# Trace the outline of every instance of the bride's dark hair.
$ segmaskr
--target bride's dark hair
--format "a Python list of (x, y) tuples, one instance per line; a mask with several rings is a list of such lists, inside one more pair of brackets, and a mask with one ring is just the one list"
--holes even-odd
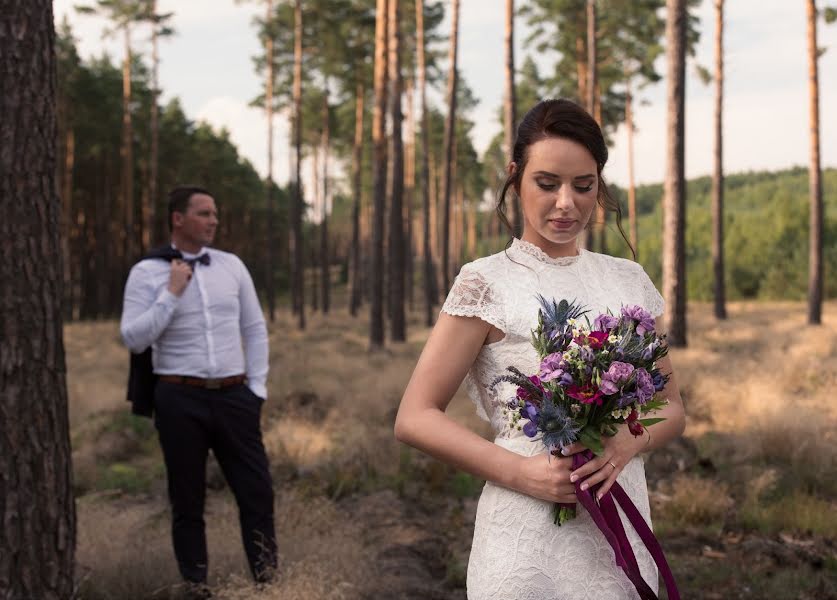
[(546, 99), (541, 101), (526, 113), (519, 124), (511, 158), (516, 166), (513, 173), (508, 176), (499, 195), (496, 210), (500, 219), (510, 232), (515, 233), (506, 214), (506, 196), (511, 187), (515, 194), (519, 194), (521, 178), (528, 160), (528, 150), (531, 145), (543, 139), (554, 137), (569, 139), (587, 148), (597, 164), (598, 188), (597, 203), (607, 211), (615, 213), (616, 225), (635, 259), (636, 255), (622, 227), (622, 211), (619, 202), (611, 196), (602, 175), (602, 170), (608, 158), (608, 150), (601, 129), (595, 119), (584, 109), (572, 101), (565, 99)]

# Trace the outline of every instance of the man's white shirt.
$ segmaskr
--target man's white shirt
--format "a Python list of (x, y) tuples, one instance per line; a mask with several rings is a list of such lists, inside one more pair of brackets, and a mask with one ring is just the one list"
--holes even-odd
[(198, 255), (183, 253), (184, 259), (190, 259), (207, 252), (210, 257), (210, 265), (195, 264), (191, 279), (180, 298), (168, 290), (170, 262), (160, 259), (143, 259), (131, 269), (126, 285), (121, 323), (121, 334), (128, 348), (135, 353), (141, 353), (151, 345), (153, 349), (153, 371), (159, 375), (181, 375), (205, 378), (218, 378), (245, 373), (251, 390), (259, 397), (267, 398), (266, 381), (268, 369), (268, 341), (265, 321), (251, 277), (242, 261), (233, 254), (205, 247)]

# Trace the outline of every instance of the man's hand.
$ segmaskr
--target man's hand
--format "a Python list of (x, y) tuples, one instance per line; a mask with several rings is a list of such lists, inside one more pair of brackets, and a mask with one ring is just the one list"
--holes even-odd
[(175, 258), (171, 263), (170, 280), (169, 278), (168, 290), (176, 296), (180, 297), (187, 286), (192, 276), (192, 269), (188, 263)]

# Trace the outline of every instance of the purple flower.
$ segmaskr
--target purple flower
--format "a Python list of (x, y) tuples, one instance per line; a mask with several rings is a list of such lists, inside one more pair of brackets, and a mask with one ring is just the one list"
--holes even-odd
[(651, 375), (643, 368), (636, 369), (636, 391), (639, 403), (643, 404), (651, 399), (655, 392), (655, 387)]
[(582, 346), (579, 353), (580, 357), (584, 362), (588, 364), (592, 363), (595, 359), (595, 355), (593, 350), (588, 346)]
[(611, 365), (607, 372), (602, 375), (600, 388), (604, 394), (609, 395), (616, 393), (619, 389), (621, 385), (625, 383), (634, 371), (634, 367), (630, 364), (618, 361), (614, 361)]
[(561, 375), (559, 382), (559, 385), (564, 386), (569, 386), (574, 384), (574, 380), (571, 374), (566, 372)]
[[(524, 387), (518, 387), (516, 394), (517, 398), (521, 400), (527, 401), (533, 398), (533, 393), (528, 388)], [(534, 375), (529, 377), (529, 379), (533, 386), (539, 390), (542, 394), (545, 391), (538, 377)]]
[(606, 332), (609, 332), (617, 327), (619, 323), (619, 319), (617, 317), (604, 313), (606, 314), (600, 314), (594, 321), (593, 325), (595, 330)]
[(663, 375), (658, 372), (653, 377), (653, 383), (655, 391), (661, 391), (664, 389), (666, 381)]
[(654, 341), (649, 344), (643, 352), (642, 357), (643, 360), (650, 360), (653, 356), (654, 351), (659, 347), (661, 343), (659, 339), (655, 339)]
[(655, 320), (648, 312), (638, 305), (629, 305), (623, 307), (621, 311), (622, 316), (633, 320), (637, 323), (636, 331), (638, 335), (644, 335), (647, 333), (654, 333), (655, 329)]
[(565, 365), (563, 361), (562, 353), (556, 352), (546, 356), (541, 363), (539, 376), (541, 381), (550, 381), (561, 377), (564, 373), (563, 368)]
[(535, 421), (527, 421), (523, 426), (523, 433), (529, 437), (534, 437), (537, 435), (538, 431), (537, 425)]
[(618, 400), (617, 404), (620, 409), (632, 403), (637, 400), (637, 395), (635, 391), (631, 391), (623, 394)]

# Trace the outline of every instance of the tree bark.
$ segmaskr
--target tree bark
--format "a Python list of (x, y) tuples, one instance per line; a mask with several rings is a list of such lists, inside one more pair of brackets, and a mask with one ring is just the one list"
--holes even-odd
[(587, 110), (591, 115), (595, 114), (597, 79), (597, 54), (596, 31), (596, 0), (587, 0), (586, 6), (587, 24), (587, 73), (586, 91), (587, 93), (585, 100)]
[(631, 79), (630, 73), (626, 73), (625, 121), (627, 136), (628, 185), (628, 202), (629, 218), (630, 238), (631, 244), (638, 257), (638, 230), (636, 200), (635, 169), (634, 163), (633, 124), (633, 101)]
[(358, 81), (356, 89), (355, 132), (352, 163), (353, 200), (352, 221), (352, 235), (350, 277), (350, 299), (349, 308), (351, 316), (356, 316), (360, 307), (362, 286), (361, 277), (360, 215), (361, 211), (362, 176), (361, 171), (362, 163), (364, 102), (365, 90), (362, 81)]
[(405, 190), (404, 213), (405, 238), (404, 243), (404, 282), (407, 306), (411, 313), (414, 309), (414, 268), (417, 243), (415, 239), (413, 218), (414, 214), (416, 173), (415, 174), (416, 126), (414, 104), (414, 96), (415, 80), (411, 76), (406, 83), (406, 101), (407, 113), (406, 117), (408, 134), (405, 146), (405, 161), (404, 186)]
[(723, 127), (723, 86), (724, 80), (723, 57), (723, 0), (715, 0), (716, 31), (715, 42), (715, 81), (716, 85), (714, 127), (715, 131), (714, 166), (712, 189), (712, 208), (713, 242), (712, 249), (714, 284), (714, 311), (716, 319), (726, 319), (725, 289), (724, 274), (724, 230), (723, 226), (724, 216)]
[(372, 293), (370, 305), (370, 349), (375, 350), (384, 346), (384, 231), (385, 202), (387, 177), (387, 153), (385, 133), (385, 126), (387, 103), (387, 60), (388, 0), (377, 0), (376, 11), (376, 31), (374, 75), (375, 100), (372, 129), (374, 158), (373, 165), (373, 186), (374, 200), (372, 230), (372, 261), (371, 265)]
[[(159, 53), (158, 49), (159, 35), (159, 25), (153, 21), (152, 26), (152, 97), (150, 117), (151, 136), (150, 145), (150, 159), (148, 185), (148, 204), (144, 207), (145, 211), (144, 231), (146, 235), (143, 241), (145, 249), (150, 248), (159, 238), (159, 231), (157, 223), (159, 161)], [(157, 15), (157, 0), (151, 0), (150, 11), (152, 15)]]
[(457, 74), (458, 21), (459, 17), (459, 0), (452, 0), (451, 8), (452, 14), (452, 23), (449, 53), (449, 67), (447, 89), (447, 103), (448, 109), (445, 122), (444, 137), (445, 154), (442, 167), (444, 212), (443, 216), (442, 263), (443, 283), (445, 294), (450, 288), (451, 280), (450, 257), (450, 227), (452, 186), (451, 177), (452, 164), (455, 159), (453, 152), (455, 133)]
[(389, 289), (391, 324), (391, 339), (396, 342), (406, 341), (405, 295), (404, 284), (404, 238), (403, 209), (404, 181), (404, 152), (402, 134), (403, 115), (401, 106), (402, 96), (402, 78), (400, 62), (401, 37), (399, 0), (389, 0), (388, 15), (389, 43), (389, 56), (388, 60), (390, 89), (389, 97), (391, 118), (390, 157), (390, 174), (391, 190), (389, 236)]
[(298, 324), (299, 329), (305, 329), (304, 276), (304, 248), (302, 236), (302, 215), (304, 208), (301, 177), (302, 145), (302, 44), (303, 27), (301, 0), (295, 0), (294, 7), (294, 50), (293, 113), (292, 135), (293, 151), (293, 195), (291, 217), (290, 253), (292, 268), (292, 285), (296, 292)]
[(823, 293), (822, 278), (823, 274), (822, 255), (823, 220), (823, 202), (821, 176), (819, 130), (819, 91), (818, 80), (817, 9), (815, 0), (807, 0), (807, 26), (809, 73), (809, 125), (810, 139), (809, 188), (809, 244), (808, 323), (814, 325), (821, 324), (822, 297)]
[(416, 0), (417, 54), (417, 71), (420, 106), (421, 134), (421, 178), (422, 198), (424, 275), (423, 279), (424, 295), (425, 323), (429, 328), (433, 323), (433, 308), (436, 302), (434, 291), (436, 288), (433, 256), (434, 244), (432, 234), (430, 181), (429, 166), (429, 126), (426, 105), (426, 75), (424, 29), (423, 16), (423, 0)]
[(329, 186), (329, 175), (328, 162), (330, 146), (330, 114), (328, 101), (329, 97), (327, 80), (324, 87), (322, 114), (323, 123), (322, 128), (322, 139), (321, 143), (323, 155), (322, 180), (322, 217), (320, 227), (320, 254), (321, 276), (322, 310), (324, 314), (328, 314), (330, 307), (330, 267), (328, 238)]
[(4, 391), (0, 409), (0, 545), (0, 598), (13, 599), (62, 600), (74, 596), (75, 509), (73, 497), (65, 361), (62, 331), (62, 265), (60, 231), (60, 202), (56, 192), (56, 66), (52, 3), (48, 0), (0, 0), (0, 90), (0, 213), (0, 326), (3, 342), (0, 388)]
[(132, 92), (131, 85), (132, 51), (131, 46), (130, 27), (126, 24), (124, 28), (124, 50), (125, 56), (123, 64), (123, 116), (121, 156), (122, 160), (121, 185), (124, 214), (125, 240), (124, 249), (125, 253), (123, 266), (125, 274), (132, 262), (137, 258), (135, 248), (136, 235), (134, 198), (133, 191), (134, 180), (133, 167), (133, 142), (131, 100)]
[(683, 347), (687, 345), (686, 322), (685, 213), (686, 191), (685, 182), (685, 68), (686, 0), (667, 0), (666, 40), (667, 44), (667, 99), (668, 115), (667, 138), (667, 166), (664, 187), (663, 212), (663, 292), (667, 308), (664, 321), (669, 343), (674, 347)]
[[(504, 129), (505, 156), (507, 161), (512, 160), (516, 123), (515, 65), (514, 54), (514, 0), (506, 0), (505, 52), (506, 63), (505, 70)], [(515, 194), (510, 204), (511, 214), (511, 222), (515, 236), (519, 237), (522, 233), (522, 223), (519, 202)]]
[(273, 0), (267, 0), (265, 21), (267, 32), (265, 43), (265, 54), (267, 62), (267, 72), (265, 84), (265, 106), (267, 122), (267, 169), (266, 192), (265, 196), (267, 219), (267, 248), (264, 272), (269, 318), (272, 324), (275, 320), (275, 292), (274, 275), (275, 253), (275, 236), (273, 192), (274, 185), (273, 180), (274, 129), (273, 125), (274, 65), (274, 43), (272, 22), (274, 18), (273, 11)]

